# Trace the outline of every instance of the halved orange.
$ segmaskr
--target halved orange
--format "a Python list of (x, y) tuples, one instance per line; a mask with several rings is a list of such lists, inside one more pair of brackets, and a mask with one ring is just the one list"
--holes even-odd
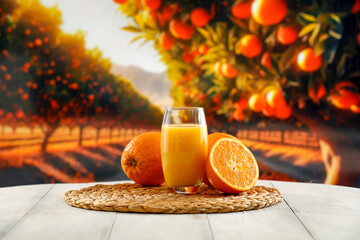
[[(237, 139), (237, 138), (231, 135), (225, 133), (217, 132), (208, 135), (208, 155), (212, 147), (215, 143), (217, 141), (222, 138), (228, 138)], [(206, 185), (211, 186), (212, 186), (210, 182), (207, 177), (206, 172), (203, 178), (203, 181)]]
[(249, 149), (245, 146), (244, 146), (240, 140), (232, 138), (220, 138), (211, 146), (206, 163), (206, 175), (213, 187), (225, 193), (237, 193), (248, 190), (254, 186), (258, 179), (259, 175), (259, 169), (255, 158)]

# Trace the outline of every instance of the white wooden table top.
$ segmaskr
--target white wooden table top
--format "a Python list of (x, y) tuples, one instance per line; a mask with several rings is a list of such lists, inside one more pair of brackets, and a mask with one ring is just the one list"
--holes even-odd
[[(304, 183), (295, 183), (275, 181), (259, 181), (258, 184), (278, 188), (284, 197), (284, 201), (276, 205), (263, 209), (233, 213), (211, 214), (145, 214), (105, 212), (80, 209), (68, 206), (61, 196), (67, 191), (93, 185), (97, 183), (79, 184), (51, 184), (35, 185), (0, 188), (0, 239), (142, 239), (197, 239), (318, 239), (360, 239), (360, 189), (346, 187)], [(119, 182), (109, 182), (108, 184), (114, 184)]]

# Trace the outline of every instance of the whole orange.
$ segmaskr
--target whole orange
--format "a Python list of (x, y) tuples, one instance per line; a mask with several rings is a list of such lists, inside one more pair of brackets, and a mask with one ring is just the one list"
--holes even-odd
[(255, 0), (252, 5), (251, 9), (252, 15), (256, 22), (263, 25), (272, 25), (280, 23), (285, 17), (287, 13), (287, 5), (285, 0)]
[(266, 117), (270, 117), (274, 116), (275, 112), (275, 108), (274, 108), (270, 106), (268, 105), (270, 104), (266, 104), (265, 108), (262, 110), (262, 112)]
[(331, 95), (331, 100), (332, 104), (341, 109), (348, 109), (353, 105), (357, 105), (359, 102), (358, 90), (357, 86), (353, 83), (348, 81), (343, 81), (336, 84), (334, 89), (334, 93), (332, 94)]
[(145, 4), (149, 9), (153, 10), (157, 10), (161, 5), (162, 4), (162, 0), (145, 0)]
[(226, 77), (229, 78), (234, 78), (238, 75), (238, 71), (229, 63), (223, 63), (221, 69), (222, 74)]
[(275, 117), (277, 117), (279, 119), (284, 120), (290, 117), (292, 113), (292, 111), (291, 107), (290, 107), (286, 105), (281, 107), (275, 108)]
[(161, 161), (161, 134), (158, 132), (149, 132), (140, 135), (131, 140), (124, 150), (121, 158), (121, 162), (122, 168), (125, 173), (130, 179), (139, 184), (144, 185), (159, 185), (165, 182), (164, 178)]
[(203, 8), (197, 8), (193, 9), (190, 15), (190, 19), (193, 25), (197, 27), (202, 27), (208, 24), (208, 23), (211, 18), (210, 14)]
[(308, 95), (312, 100), (313, 102), (318, 103), (319, 103), (319, 101), (324, 95), (325, 97), (326, 91), (326, 90), (323, 84), (320, 84), (317, 88), (317, 90), (315, 90), (315, 86), (312, 86), (308, 91)]
[(257, 56), (261, 54), (262, 50), (262, 44), (261, 40), (255, 35), (250, 34), (243, 36), (238, 42), (238, 47), (240, 48), (241, 52), (245, 57), (252, 58)]
[(310, 48), (306, 48), (299, 53), (297, 57), (297, 64), (300, 69), (306, 72), (313, 72), (317, 70), (321, 67), (322, 63), (322, 56), (320, 55), (316, 55), (314, 49)]
[(280, 26), (277, 30), (276, 37), (277, 35), (277, 40), (281, 43), (285, 45), (288, 45), (294, 43), (298, 38), (298, 31), (296, 27), (292, 26)]
[(239, 109), (236, 109), (233, 113), (233, 118), (237, 121), (244, 121), (245, 117), (243, 111)]
[(248, 102), (249, 106), (249, 108), (253, 111), (257, 112), (261, 112), (266, 106), (266, 101), (265, 97), (258, 93), (255, 93), (251, 95)]
[(160, 36), (160, 44), (164, 50), (170, 50), (174, 45), (176, 40), (173, 36), (166, 32), (163, 32)]
[(245, 97), (243, 97), (239, 99), (234, 105), (236, 109), (238, 109), (243, 110), (247, 108), (248, 104), (248, 99)]
[(114, 2), (119, 4), (123, 4), (128, 2), (128, 0), (113, 0)]
[(266, 96), (266, 99), (269, 106), (274, 108), (275, 107), (281, 107), (286, 105), (287, 104), (284, 98), (281, 90), (279, 89), (273, 89), (269, 91)]
[(261, 60), (261, 65), (262, 65), (269, 69), (272, 69), (271, 57), (270, 52), (265, 52), (262, 57)]
[(180, 39), (187, 40), (191, 38), (195, 31), (194, 27), (188, 24), (177, 19), (174, 19), (170, 21), (169, 27), (171, 34), (175, 37)]
[(234, 5), (231, 10), (232, 14), (235, 18), (241, 19), (245, 19), (251, 17), (251, 9), (252, 1), (247, 1), (249, 2), (245, 2), (239, 3)]
[[(360, 106), (358, 105), (352, 105), (350, 108), (351, 111), (357, 114), (359, 114), (360, 112)], [(360, 98), (360, 95), (359, 96)]]
[(221, 76), (223, 76), (222, 68), (223, 64), (223, 63), (219, 61), (215, 63), (213, 68), (215, 73), (216, 73)]

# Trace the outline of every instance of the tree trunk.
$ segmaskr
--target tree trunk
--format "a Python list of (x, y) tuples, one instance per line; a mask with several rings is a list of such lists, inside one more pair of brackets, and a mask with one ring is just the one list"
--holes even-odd
[(319, 143), (326, 172), (325, 184), (332, 184), (350, 186), (356, 186), (360, 173), (360, 140), (357, 132), (352, 131), (348, 128), (338, 128), (329, 125), (324, 121), (315, 115), (310, 116), (295, 110), (294, 115), (296, 118), (306, 124), (310, 129), (313, 132), (319, 137)]
[(79, 131), (78, 146), (82, 146), (83, 136), (83, 130), (84, 126), (82, 125), (80, 125), (79, 130)]
[(59, 126), (59, 124), (55, 124), (47, 127), (42, 128), (44, 134), (44, 138), (42, 143), (41, 146), (41, 150), (43, 153), (47, 151), (47, 148), (48, 142), (50, 138), (55, 131)]

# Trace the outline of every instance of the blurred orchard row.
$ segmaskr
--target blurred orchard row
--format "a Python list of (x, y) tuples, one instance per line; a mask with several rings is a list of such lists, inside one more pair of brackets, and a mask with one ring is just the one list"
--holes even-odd
[(61, 31), (60, 26), (62, 22), (61, 13), (56, 7), (48, 8), (44, 6), (37, 0), (1, 0), (0, 5), (0, 124), (14, 128), (24, 126), (32, 128), (39, 127), (43, 130), (44, 138), (41, 149), (45, 151), (49, 139), (56, 129), (64, 125), (70, 128), (80, 127), (80, 145), (82, 136), (82, 129), (89, 126), (94, 127), (98, 131), (102, 128), (117, 128), (122, 127), (145, 128), (157, 126), (161, 123), (162, 114), (160, 110), (152, 105), (148, 100), (139, 94), (127, 80), (110, 73), (111, 62), (103, 58), (100, 49), (85, 49), (85, 43), (84, 34), (80, 31), (75, 34), (67, 34)]
[(220, 128), (241, 127), (247, 123), (262, 122), (266, 125), (285, 123), (305, 126), (318, 136), (327, 175), (326, 182), (332, 184), (355, 185), (360, 173), (360, 142), (359, 138), (360, 118), (359, 92), (360, 82), (360, 57), (359, 53), (360, 35), (359, 23), (360, 0), (348, 0), (213, 0), (182, 1), (168, 0), (112, 0), (119, 4), (119, 10), (130, 18), (130, 25), (124, 29), (135, 33), (134, 41), (151, 41), (168, 67), (168, 75), (172, 83), (171, 94), (176, 106), (200, 106), (205, 108), (208, 125)]

